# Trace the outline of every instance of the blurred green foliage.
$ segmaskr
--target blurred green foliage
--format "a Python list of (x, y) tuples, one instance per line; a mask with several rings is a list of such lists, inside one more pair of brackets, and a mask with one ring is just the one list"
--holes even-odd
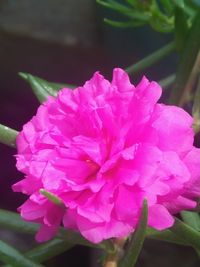
[(125, 0), (121, 1), (117, 0), (97, 0), (97, 4), (98, 3), (107, 8), (119, 13), (124, 17), (124, 21), (116, 21), (111, 19), (105, 18), (104, 21), (109, 24), (113, 26), (120, 27), (135, 27), (142, 26), (146, 24), (150, 25), (154, 30), (159, 32), (166, 33), (173, 32), (175, 29), (176, 20), (175, 22), (176, 13), (178, 12), (181, 13), (181, 18), (185, 17), (185, 23), (189, 28), (196, 13), (196, 8), (198, 7), (198, 3), (196, 1), (188, 0), (134, 0)]

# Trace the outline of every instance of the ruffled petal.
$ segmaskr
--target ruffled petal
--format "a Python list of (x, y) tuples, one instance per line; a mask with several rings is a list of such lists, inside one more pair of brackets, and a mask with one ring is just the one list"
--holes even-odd
[(158, 230), (162, 230), (168, 228), (172, 226), (174, 222), (174, 219), (167, 209), (164, 206), (157, 204), (149, 208), (149, 214), (148, 225)]

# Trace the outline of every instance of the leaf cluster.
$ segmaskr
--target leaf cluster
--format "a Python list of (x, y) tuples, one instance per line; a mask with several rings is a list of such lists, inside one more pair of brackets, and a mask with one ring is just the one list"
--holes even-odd
[(124, 17), (124, 21), (117, 21), (107, 18), (104, 19), (104, 21), (112, 26), (119, 27), (137, 27), (142, 26), (146, 24), (150, 25), (154, 30), (159, 32), (166, 33), (173, 32), (175, 29), (176, 19), (176, 14), (177, 12), (181, 13), (181, 21), (189, 26), (190, 26), (194, 17), (196, 13), (196, 8), (198, 8), (198, 4), (194, 1), (190, 0), (146, 0), (142, 1), (138, 0), (125, 0), (121, 1), (117, 0), (97, 0), (97, 4), (98, 3), (108, 9), (110, 9)]

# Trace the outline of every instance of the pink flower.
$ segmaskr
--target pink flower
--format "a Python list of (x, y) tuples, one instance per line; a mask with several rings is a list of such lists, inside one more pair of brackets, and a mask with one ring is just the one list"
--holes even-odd
[[(156, 103), (161, 96), (161, 87), (155, 82), (150, 82), (144, 77), (136, 87), (130, 83), (128, 76), (122, 69), (115, 69), (113, 73), (113, 79), (111, 83), (97, 72), (90, 81), (87, 81), (83, 87), (79, 87), (74, 90), (65, 88), (61, 90), (56, 98), (50, 97), (38, 110), (36, 115), (23, 128), (17, 139), (18, 154), (17, 159), (17, 168), (25, 174), (25, 178), (13, 186), (14, 190), (28, 195), (29, 199), (19, 208), (22, 217), (26, 220), (40, 223), (41, 227), (36, 237), (38, 241), (44, 241), (54, 236), (58, 228), (62, 224), (66, 227), (80, 232), (84, 237), (92, 242), (97, 243), (105, 239), (125, 237), (133, 232), (139, 218), (143, 201), (146, 197), (149, 207), (149, 218), (148, 225), (156, 229), (161, 230), (172, 226), (174, 221), (172, 214), (176, 213), (184, 209), (193, 209), (196, 205), (195, 198), (200, 197), (200, 149), (193, 147), (194, 134), (192, 128), (192, 117), (181, 108)], [(61, 199), (67, 209), (57, 206), (40, 193), (40, 189), (44, 189)]]

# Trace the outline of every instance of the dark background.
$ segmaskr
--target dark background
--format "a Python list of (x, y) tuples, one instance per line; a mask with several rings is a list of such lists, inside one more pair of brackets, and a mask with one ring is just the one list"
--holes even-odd
[[(113, 28), (104, 24), (102, 20), (104, 16), (116, 16), (112, 12), (105, 10), (97, 5), (94, 0), (42, 0), (0, 0), (0, 123), (4, 124), (18, 130), (34, 115), (39, 104), (27, 84), (18, 75), (18, 71), (27, 72), (39, 76), (50, 81), (81, 85), (97, 70), (101, 71), (110, 80), (113, 67), (127, 67), (157, 49), (171, 40), (173, 36), (156, 33), (148, 27), (133, 29), (123, 29)], [(150, 267), (164, 267), (183, 266), (192, 267), (199, 266), (199, 262), (194, 252), (190, 249), (158, 242), (147, 241), (137, 266)], [(16, 171), (14, 155), (17, 151), (0, 144), (0, 208), (15, 210), (26, 198), (21, 194), (12, 193), (11, 185), (21, 178), (21, 174)], [(91, 267), (97, 266), (98, 251), (90, 250), (84, 247), (77, 247), (47, 263), (48, 266)], [(177, 59), (173, 54), (172, 56), (153, 67), (146, 70), (144, 74), (150, 79), (158, 80), (175, 71)], [(0, 229), (0, 237), (25, 250), (35, 244), (32, 237), (18, 235), (8, 232), (4, 229)], [(136, 75), (131, 79), (134, 83), (138, 82), (142, 75)]]

